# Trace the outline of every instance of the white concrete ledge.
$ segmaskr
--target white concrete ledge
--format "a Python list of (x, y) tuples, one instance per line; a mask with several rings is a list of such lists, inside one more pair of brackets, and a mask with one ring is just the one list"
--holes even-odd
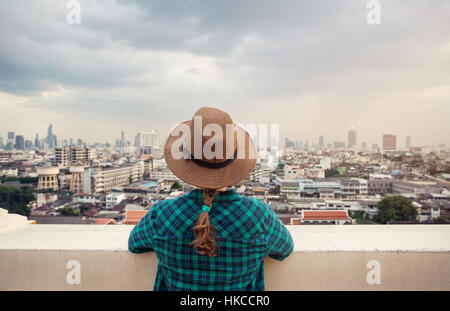
[[(266, 259), (266, 289), (271, 290), (450, 290), (450, 226), (442, 225), (396, 225), (392, 226), (364, 225), (332, 226), (312, 225), (289, 226), (295, 245), (295, 252), (283, 262)], [(132, 226), (118, 225), (27, 225), (8, 230), (0, 230), (0, 290), (152, 290), (158, 260), (153, 252), (141, 255), (132, 254), (127, 251), (127, 242)], [(69, 285), (66, 280), (68, 271), (67, 264), (70, 260), (77, 260), (81, 266), (81, 284)], [(374, 268), (367, 263), (374, 260), (379, 263), (380, 284), (369, 284), (366, 277)]]
[(0, 232), (3, 231), (14, 229), (21, 226), (30, 224), (27, 218), (27, 217), (16, 214), (9, 214), (7, 210), (2, 208), (0, 208)]

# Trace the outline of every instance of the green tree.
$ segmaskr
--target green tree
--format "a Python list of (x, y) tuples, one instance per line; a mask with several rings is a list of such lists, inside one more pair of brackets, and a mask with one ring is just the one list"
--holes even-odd
[(61, 216), (79, 216), (80, 214), (71, 208), (69, 207), (65, 207), (63, 208), (58, 210), (58, 212), (59, 212)]
[(326, 169), (325, 172), (325, 177), (339, 177), (340, 175), (339, 171), (336, 169)]
[(18, 181), (22, 184), (37, 184), (38, 182), (38, 177), (1, 177), (0, 180), (2, 183), (12, 181)]
[(171, 186), (171, 188), (169, 189), (177, 191), (178, 190), (182, 189), (182, 185), (177, 181), (175, 181)]
[(417, 208), (413, 204), (411, 200), (405, 197), (401, 196), (392, 196), (384, 198), (378, 202), (377, 207), (378, 211), (374, 218), (374, 222), (385, 224), (389, 222), (404, 221), (416, 221), (418, 214)]
[(440, 216), (434, 219), (433, 220), (434, 223), (437, 224), (450, 224), (450, 217), (448, 216)]
[(371, 222), (368, 215), (363, 211), (348, 211), (349, 216), (356, 221), (357, 224), (370, 224)]
[(31, 187), (22, 187), (21, 189), (13, 188), (15, 187), (0, 186), (0, 207), (8, 210), (9, 213), (13, 213), (18, 214), (25, 216), (29, 216), (31, 210), (27, 206), (31, 201), (35, 200)]

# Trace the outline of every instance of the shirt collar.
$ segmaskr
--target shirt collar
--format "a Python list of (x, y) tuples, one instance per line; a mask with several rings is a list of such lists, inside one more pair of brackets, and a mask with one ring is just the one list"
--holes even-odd
[[(219, 191), (214, 198), (214, 201), (233, 201), (241, 199), (241, 196), (237, 193), (235, 189), (232, 189), (224, 191)], [(202, 189), (194, 189), (185, 195), (188, 197), (194, 199), (203, 199), (203, 196)]]

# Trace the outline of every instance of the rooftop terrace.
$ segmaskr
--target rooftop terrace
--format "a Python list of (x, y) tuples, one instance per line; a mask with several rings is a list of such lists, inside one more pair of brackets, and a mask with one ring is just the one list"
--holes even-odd
[[(295, 252), (284, 261), (280, 262), (267, 258), (265, 264), (267, 290), (450, 290), (450, 226), (440, 225), (361, 225), (333, 226), (301, 225), (288, 227), (292, 234), (295, 244)], [(128, 235), (134, 226), (120, 225), (32, 225), (18, 215), (7, 215), (3, 213), (0, 217), (0, 290), (152, 290), (158, 260), (153, 252), (141, 255), (132, 254), (127, 251)], [(80, 265), (80, 284), (68, 281), (78, 261)]]

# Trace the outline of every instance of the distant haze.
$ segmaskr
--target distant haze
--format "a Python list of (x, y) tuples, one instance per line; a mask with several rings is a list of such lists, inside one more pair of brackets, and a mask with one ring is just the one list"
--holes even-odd
[(10, 129), (32, 140), (37, 132), (43, 138), (50, 122), (58, 139), (81, 138), (89, 142), (114, 142), (123, 129), (127, 140), (133, 141), (136, 132), (157, 129), (164, 136), (172, 125), (190, 118), (200, 106), (213, 106), (225, 110), (239, 123), (278, 123), (282, 137), (318, 143), (321, 134), (326, 142), (347, 141), (347, 131), (353, 125), (357, 131), (357, 143), (380, 144), (382, 134), (396, 134), (398, 146), (403, 146), (407, 135), (412, 137), (412, 145), (450, 144), (450, 0), (382, 0), (382, 21), (380, 25), (368, 25), (366, 21), (367, 8), (364, 0), (275, 1), (271, 0), (231, 1), (191, 1), (81, 0), (81, 25), (70, 25), (66, 23), (67, 1), (33, 0), (0, 1), (0, 137), (5, 138)]

